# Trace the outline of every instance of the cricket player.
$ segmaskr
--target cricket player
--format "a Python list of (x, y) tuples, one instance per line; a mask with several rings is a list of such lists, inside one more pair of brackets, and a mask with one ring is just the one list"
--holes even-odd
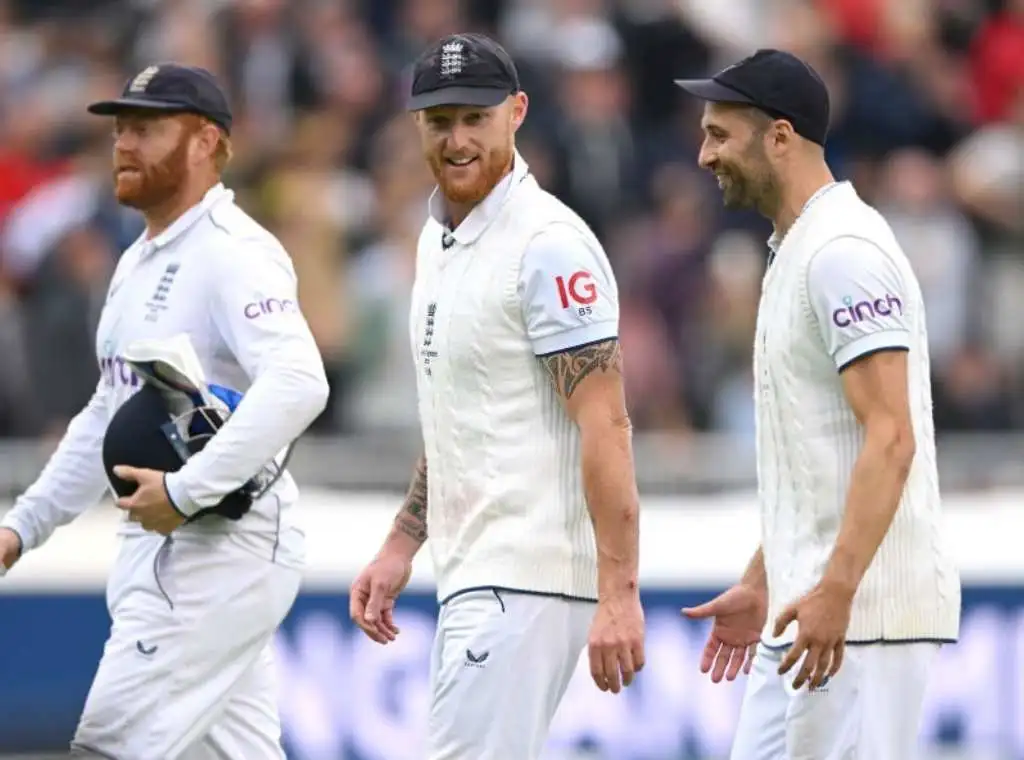
[(827, 88), (808, 64), (785, 52), (765, 49), (725, 69), (709, 80), (679, 80), (677, 85), (705, 101), (699, 164), (716, 175), (728, 207), (752, 207), (775, 223), (758, 315), (754, 353), (758, 487), (763, 540), (739, 585), (685, 615), (714, 621), (701, 666), (715, 680), (735, 678), (741, 668), (750, 673), (732, 754), (733, 760), (912, 760), (928, 673), (941, 645), (958, 640), (960, 591), (958, 572), (944, 543), (933, 426), (926, 319), (917, 279), (885, 219), (859, 197), (849, 182), (835, 182), (823, 156), (830, 110)]
[(425, 452), (393, 527), (375, 559), (352, 584), (351, 617), (371, 638), (385, 644), (397, 634), (392, 613), (395, 599), (409, 578), (412, 560), (428, 535), (441, 608), (432, 661), (432, 688), (426, 757), (430, 760), (533, 760), (541, 753), (551, 720), (586, 645), (593, 679), (600, 689), (618, 693), (644, 665), (644, 620), (638, 592), (638, 500), (631, 449), (631, 429), (624, 402), (616, 281), (601, 244), (577, 215), (539, 186), (514, 144), (529, 105), (513, 62), (500, 44), (477, 34), (459, 34), (442, 39), (415, 62), (410, 103), (426, 159), (438, 183), (419, 242), (410, 323)]
[(191, 343), (209, 381), (244, 394), (236, 410), (208, 445), (174, 473), (120, 466), (115, 476), (138, 484), (134, 494), (116, 500), (124, 511), (119, 550), (106, 592), (113, 625), (72, 744), (72, 755), (130, 760), (250, 760), (283, 757), (271, 652), (271, 638), (297, 596), (304, 559), (304, 537), (295, 520), (296, 485), (286, 474), (237, 522), (211, 514), (184, 525), (185, 519), (223, 500), (289, 447), (325, 406), (328, 388), (320, 355), (296, 303), (296, 275), (282, 245), (237, 206), (218, 178), (230, 154), (231, 113), (224, 94), (209, 72), (170, 63), (148, 67), (127, 84), (120, 99), (92, 104), (90, 112), (114, 117), (113, 179), (118, 201), (143, 213), (147, 229), (119, 260), (99, 323), (96, 344), (101, 377), (93, 397), (73, 421), (41, 475), (1, 521), (0, 557), (7, 568), (22, 554), (42, 545), (54, 531), (97, 503), (111, 485), (100, 455), (109, 421), (142, 384), (123, 357), (129, 346), (183, 336)]

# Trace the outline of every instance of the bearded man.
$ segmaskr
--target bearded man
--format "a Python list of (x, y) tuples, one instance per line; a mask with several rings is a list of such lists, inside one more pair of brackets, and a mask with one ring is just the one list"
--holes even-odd
[(396, 598), (410, 577), (413, 557), (426, 541), (430, 547), (441, 607), (432, 660), (432, 692), (425, 759), (434, 760), (531, 760), (540, 756), (552, 718), (584, 649), (588, 645), (590, 672), (599, 689), (618, 693), (644, 665), (644, 624), (638, 586), (638, 499), (623, 388), (616, 280), (600, 242), (575, 213), (540, 187), (514, 145), (529, 104), (512, 61), (501, 45), (479, 34), (455, 34), (436, 43), (415, 63), (410, 101), (425, 157), (438, 183), (419, 242), (410, 321), (424, 449), (407, 496), (377, 556), (353, 583), (351, 616), (370, 638), (384, 644), (399, 634), (392, 615)]
[(926, 316), (918, 279), (886, 220), (860, 197), (850, 182), (835, 180), (824, 157), (831, 102), (824, 82), (806, 62), (783, 50), (762, 49), (705, 80), (677, 80), (679, 87), (705, 101), (699, 164), (717, 177), (727, 207), (755, 209), (774, 223), (757, 321), (753, 361), (757, 426), (757, 468), (762, 540), (739, 584), (685, 615), (714, 620), (700, 667), (716, 681), (736, 678), (741, 669), (750, 674), (731, 756), (732, 760), (910, 760), (914, 757), (928, 677), (941, 646), (957, 641), (960, 616), (960, 577), (943, 533), (932, 410)]
[[(96, 347), (101, 376), (93, 397), (72, 422), (41, 475), (3, 518), (0, 534), (0, 562), (5, 570), (111, 491), (121, 511), (120, 546), (106, 590), (113, 625), (71, 746), (72, 756), (142, 760), (283, 759), (271, 639), (297, 597), (304, 560), (304, 537), (295, 520), (297, 486), (279, 462), (278, 475), (229, 516), (219, 510), (271, 462), (276, 462), (326, 405), (328, 387), (320, 354), (297, 304), (296, 279), (289, 256), (277, 240), (237, 206), (219, 176), (230, 155), (231, 112), (224, 94), (209, 71), (170, 63), (148, 67), (128, 82), (120, 99), (92, 104), (90, 112), (113, 117), (113, 178), (118, 201), (141, 212), (147, 228), (119, 260), (98, 327)], [(190, 346), (188, 354), (207, 380), (232, 400), (233, 411), (198, 453), (184, 452), (175, 468), (152, 469), (145, 462), (164, 457), (147, 449), (145, 434), (116, 442), (123, 459), (108, 463), (112, 434), (123, 414), (145, 399), (137, 361), (140, 346)], [(168, 416), (157, 413), (150, 432), (168, 429), (166, 445), (174, 443)]]

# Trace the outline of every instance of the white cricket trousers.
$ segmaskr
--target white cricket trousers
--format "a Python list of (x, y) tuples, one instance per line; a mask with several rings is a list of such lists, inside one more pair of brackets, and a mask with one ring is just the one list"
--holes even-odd
[(294, 603), (300, 584), (300, 572), (257, 557), (234, 543), (230, 535), (172, 538), (149, 535), (125, 536), (106, 590), (112, 628), (72, 743), (72, 755), (122, 760), (284, 760), (271, 645), (273, 634)]
[(821, 688), (811, 692), (806, 685), (796, 692), (792, 688), (800, 663), (782, 677), (776, 672), (784, 653), (760, 646), (747, 684), (730, 760), (915, 760), (922, 708), (930, 670), (940, 646), (935, 643), (884, 644), (847, 646), (840, 671)]
[(553, 717), (571, 679), (587, 641), (590, 626), (596, 607), (596, 603), (503, 590), (481, 590), (462, 593), (441, 606), (431, 661), (432, 700), (429, 714), (427, 760), (536, 760), (542, 753)]

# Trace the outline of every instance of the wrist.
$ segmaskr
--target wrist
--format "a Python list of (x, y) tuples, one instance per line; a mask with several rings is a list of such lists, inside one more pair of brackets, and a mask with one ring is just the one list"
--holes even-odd
[(599, 601), (609, 598), (631, 597), (639, 594), (639, 585), (636, 573), (632, 573), (619, 571), (602, 573), (599, 569), (598, 586), (598, 595)]
[(827, 564), (821, 580), (820, 585), (835, 591), (847, 594), (852, 597), (858, 588), (862, 575), (852, 557), (841, 548), (837, 546)]
[(163, 485), (169, 504), (183, 517), (187, 519), (199, 511), (200, 507), (192, 501), (187, 492), (179, 471), (163, 474)]
[(768, 596), (768, 589), (766, 583), (750, 582), (745, 579), (741, 579), (735, 586), (745, 589), (754, 594), (766, 604)]
[(396, 524), (389, 533), (377, 556), (387, 555), (398, 556), (407, 561), (411, 562), (423, 543), (407, 533), (400, 525)]
[(17, 558), (20, 558), (23, 554), (25, 550), (25, 543), (19, 531), (8, 525), (0, 525), (0, 530), (5, 530), (9, 532), (17, 542)]

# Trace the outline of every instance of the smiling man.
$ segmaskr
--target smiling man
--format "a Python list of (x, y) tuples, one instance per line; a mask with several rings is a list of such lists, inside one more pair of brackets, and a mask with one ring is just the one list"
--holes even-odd
[(766, 48), (709, 78), (676, 83), (705, 102), (699, 164), (717, 176), (727, 207), (755, 209), (775, 224), (757, 321), (754, 360), (756, 391), (758, 489), (763, 540), (739, 585), (687, 615), (715, 619), (701, 666), (715, 681), (735, 678), (741, 668), (751, 672), (732, 754), (733, 760), (909, 760), (913, 757), (928, 674), (940, 644), (957, 640), (961, 594), (957, 570), (943, 541), (931, 400), (927, 331), (923, 300), (914, 272), (884, 218), (860, 198), (849, 182), (835, 182), (823, 155), (831, 108), (825, 84), (806, 63), (786, 52)]
[(395, 599), (409, 578), (413, 556), (429, 537), (441, 608), (432, 665), (432, 696), (427, 757), (431, 760), (531, 760), (541, 753), (551, 720), (589, 638), (590, 672), (600, 689), (618, 693), (644, 664), (643, 617), (638, 588), (638, 497), (634, 478), (630, 425), (624, 402), (616, 281), (601, 245), (577, 215), (539, 186), (515, 148), (515, 135), (529, 107), (513, 62), (499, 44), (483, 36), (462, 33), (441, 40), (415, 63), (410, 104), (426, 158), (438, 183), (419, 243), (410, 326), (425, 452), (389, 537), (352, 589), (352, 618), (373, 639), (385, 644), (397, 634), (392, 615)]

